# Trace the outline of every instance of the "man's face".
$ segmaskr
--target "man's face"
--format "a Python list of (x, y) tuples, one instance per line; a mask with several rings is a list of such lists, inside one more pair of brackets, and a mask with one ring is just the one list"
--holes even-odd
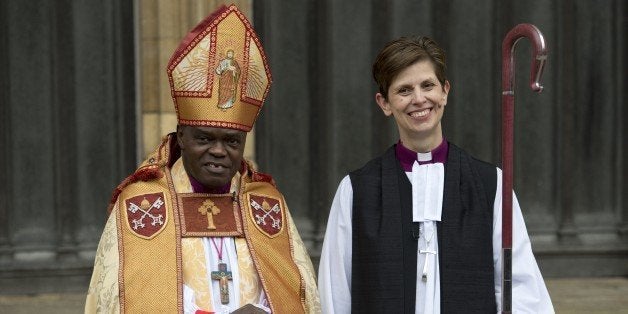
[(231, 182), (231, 179), (240, 168), (243, 157), (246, 138), (246, 133), (238, 130), (208, 127), (179, 126), (177, 132), (177, 140), (182, 152), (183, 163), (187, 173), (193, 177), (207, 188), (220, 188)]

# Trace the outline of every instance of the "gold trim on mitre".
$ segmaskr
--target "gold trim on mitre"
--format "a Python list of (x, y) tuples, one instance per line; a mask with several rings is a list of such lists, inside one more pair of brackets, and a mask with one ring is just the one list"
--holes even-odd
[(228, 7), (223, 6), (199, 23), (183, 40), (169, 61), (167, 71), (179, 125), (208, 126), (250, 131), (267, 96), (272, 79), (264, 51), (258, 38), (250, 23), (234, 4)]

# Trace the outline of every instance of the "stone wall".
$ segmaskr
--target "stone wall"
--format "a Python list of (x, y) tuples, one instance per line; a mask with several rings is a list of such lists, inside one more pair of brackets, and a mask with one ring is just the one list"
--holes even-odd
[(93, 263), (94, 253), (106, 217), (106, 207), (114, 187), (136, 167), (135, 67), (132, 2), (124, 0), (100, 1), (13, 1), (0, 2), (0, 65), (3, 70), (0, 79), (0, 98), (2, 135), (0, 139), (0, 272), (0, 291), (8, 293), (31, 293), (40, 291), (85, 290)]

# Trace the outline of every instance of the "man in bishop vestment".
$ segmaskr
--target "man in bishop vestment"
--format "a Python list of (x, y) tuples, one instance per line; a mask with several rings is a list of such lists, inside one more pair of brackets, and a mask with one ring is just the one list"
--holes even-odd
[[(446, 78), (445, 52), (432, 39), (425, 37), (401, 37), (387, 44), (379, 53), (373, 65), (373, 75), (379, 89), (374, 99), (386, 116), (393, 116), (398, 128), (400, 140), (383, 154), (347, 176), (341, 181), (332, 204), (319, 265), (319, 289), (323, 313), (495, 313), (501, 311), (501, 170), (490, 164), (477, 160), (443, 137), (441, 122), (452, 85)], [(552, 303), (533, 254), (519, 204), (514, 197), (512, 269), (512, 313), (553, 313)]]
[[(261, 43), (246, 17), (234, 5), (220, 8), (197, 25), (183, 40), (170, 59), (167, 72), (178, 121), (177, 131), (166, 136), (152, 154), (127, 178), (115, 190), (109, 208), (110, 213), (99, 244), (85, 307), (85, 313), (320, 313), (320, 305), (312, 263), (296, 228), (283, 196), (278, 190), (271, 176), (257, 171), (243, 156), (247, 132), (251, 130), (269, 90), (271, 76)], [(219, 107), (219, 81), (216, 71), (221, 59), (216, 52), (228, 50), (236, 63), (249, 70), (233, 77), (238, 88), (229, 107)]]

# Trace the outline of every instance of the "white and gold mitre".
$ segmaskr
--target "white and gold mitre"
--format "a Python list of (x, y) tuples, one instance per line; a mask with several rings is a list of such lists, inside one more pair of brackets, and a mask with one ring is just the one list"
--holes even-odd
[(223, 6), (199, 23), (182, 41), (169, 61), (167, 70), (171, 91), (177, 114), (178, 123), (182, 125), (205, 126), (235, 129), (250, 132), (267, 95), (272, 79), (264, 51), (258, 38), (249, 21), (235, 5), (227, 7)]

